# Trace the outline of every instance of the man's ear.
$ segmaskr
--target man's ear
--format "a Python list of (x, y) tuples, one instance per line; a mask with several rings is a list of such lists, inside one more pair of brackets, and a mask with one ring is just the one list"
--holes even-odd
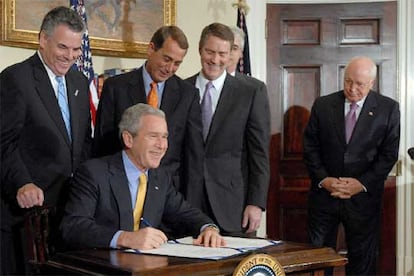
[(122, 134), (122, 139), (124, 144), (127, 149), (130, 149), (132, 147), (133, 141), (133, 136), (127, 131), (123, 131)]
[(151, 42), (148, 44), (147, 51), (147, 55), (148, 57), (152, 55), (152, 53), (156, 52), (155, 45), (153, 42)]

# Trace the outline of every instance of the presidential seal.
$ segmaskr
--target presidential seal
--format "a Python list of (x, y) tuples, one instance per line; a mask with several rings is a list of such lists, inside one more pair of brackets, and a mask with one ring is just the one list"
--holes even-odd
[(255, 254), (247, 257), (242, 260), (233, 272), (233, 276), (285, 276), (284, 270), (280, 263), (273, 257), (267, 254)]

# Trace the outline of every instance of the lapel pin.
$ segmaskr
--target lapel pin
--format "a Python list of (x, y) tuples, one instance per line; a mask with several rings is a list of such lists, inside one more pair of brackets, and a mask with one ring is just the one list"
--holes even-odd
[(368, 114), (370, 115), (368, 116), (373, 116), (374, 115), (372, 111), (371, 110)]
[(154, 187), (156, 188), (154, 189), (159, 190), (159, 187), (157, 186)]
[(80, 90), (76, 89), (74, 95), (77, 96), (79, 91)]

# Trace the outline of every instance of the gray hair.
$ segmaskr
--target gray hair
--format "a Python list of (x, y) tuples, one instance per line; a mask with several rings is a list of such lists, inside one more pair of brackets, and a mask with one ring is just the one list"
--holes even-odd
[(347, 64), (344, 69), (344, 72), (346, 72), (350, 64), (356, 61), (363, 60), (369, 63), (370, 65), (369, 75), (373, 81), (376, 78), (377, 74), (377, 66), (374, 61), (370, 58), (365, 56), (356, 56), (352, 58), (351, 59)]
[(122, 142), (122, 134), (125, 130), (130, 133), (134, 136), (136, 135), (141, 127), (141, 118), (147, 115), (152, 115), (160, 117), (165, 119), (165, 113), (161, 110), (153, 107), (147, 104), (141, 103), (132, 106), (126, 109), (123, 114), (120, 122), (118, 125), (119, 131), (119, 135)]
[(234, 36), (235, 39), (239, 39), (240, 44), (240, 48), (243, 52), (245, 44), (245, 35), (244, 31), (240, 28), (236, 26), (230, 26), (231, 31), (233, 32)]
[(60, 25), (68, 25), (69, 29), (77, 33), (81, 33), (85, 32), (86, 27), (82, 18), (77, 12), (68, 7), (60, 6), (49, 11), (45, 16), (42, 22), (39, 34), (40, 36), (40, 32), (44, 31), (48, 36), (52, 35), (56, 27)]

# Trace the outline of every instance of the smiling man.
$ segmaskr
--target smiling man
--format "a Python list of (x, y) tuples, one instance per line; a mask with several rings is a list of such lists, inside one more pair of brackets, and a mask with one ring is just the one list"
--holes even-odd
[[(308, 199), (308, 232), (311, 243), (317, 246), (328, 246), (336, 249), (338, 225), (342, 223), (345, 231), (349, 262), (346, 267), (346, 275), (376, 275), (376, 258), (378, 253), (382, 199), (384, 191), (384, 182), (398, 157), (400, 133), (400, 117), (399, 106), (397, 102), (372, 90), (376, 78), (377, 66), (369, 57), (358, 56), (351, 59), (345, 68), (344, 79), (344, 89), (316, 99), (313, 105), (310, 118), (304, 134), (304, 159), (312, 182)], [(333, 271), (326, 271), (329, 276)]]
[(126, 109), (119, 124), (119, 133), (124, 145), (124, 150), (112, 155), (85, 162), (78, 171), (74, 178), (61, 227), (64, 239), (70, 247), (151, 249), (156, 248), (167, 241), (167, 236), (159, 227), (163, 223), (180, 227), (188, 235), (198, 236), (194, 243), (198, 245), (217, 247), (224, 245), (224, 241), (213, 221), (196, 208), (192, 207), (185, 201), (180, 193), (176, 192), (172, 184), (172, 179), (167, 170), (161, 168), (157, 169), (168, 147), (168, 132), (164, 112), (145, 104), (140, 103)]
[(199, 43), (199, 51), (201, 63), (201, 71), (187, 80), (199, 89), (202, 111), (203, 132), (205, 147), (204, 169), (203, 173), (204, 179), (203, 183), (193, 183), (185, 187), (184, 191), (186, 198), (192, 204), (200, 208), (218, 224), (222, 232), (227, 235), (242, 236), (255, 232), (259, 227), (263, 211), (266, 205), (269, 176), (269, 161), (268, 154), (270, 135), (270, 118), (267, 94), (260, 91), (244, 81), (240, 81), (226, 72), (229, 63), (231, 50), (234, 42), (234, 35), (229, 27), (220, 23), (212, 23), (203, 29)]
[[(1, 245), (2, 275), (25, 273), (24, 255), (20, 244), (23, 225), (22, 216), (25, 210), (32, 207), (45, 205), (52, 208), (56, 207), (58, 215), (65, 201), (67, 182), (80, 163), (90, 157), (91, 134), (88, 90), (88, 81), (81, 73), (70, 68), (81, 54), (81, 44), (84, 28), (83, 19), (68, 7), (57, 7), (49, 12), (44, 18), (39, 32), (39, 48), (36, 54), (24, 61), (6, 68), (0, 75), (1, 145)], [(52, 235), (58, 233), (52, 224)]]
[(175, 75), (185, 56), (189, 46), (185, 34), (177, 26), (162, 26), (153, 35), (147, 49), (147, 59), (143, 66), (133, 71), (113, 77), (105, 80), (98, 108), (94, 137), (94, 155), (98, 157), (103, 155), (112, 154), (122, 149), (122, 144), (118, 136), (118, 124), (125, 109), (137, 103), (149, 103), (165, 112), (167, 120), (169, 133), (168, 141), (169, 147), (162, 161), (160, 166), (168, 169), (172, 174), (176, 188), (180, 190), (180, 184), (202, 182), (202, 169), (203, 141), (202, 142), (199, 96), (197, 89)]

